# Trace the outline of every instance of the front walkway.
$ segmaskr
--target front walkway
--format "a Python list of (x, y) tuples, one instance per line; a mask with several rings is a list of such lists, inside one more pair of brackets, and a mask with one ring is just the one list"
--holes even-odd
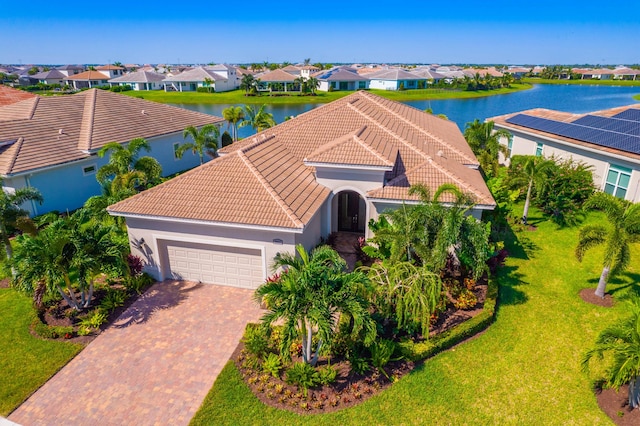
[(114, 324), (87, 346), (84, 350), (9, 416), (9, 420), (25, 425), (58, 425), (62, 424), (85, 425), (186, 425), (195, 413), (242, 336), (246, 323), (259, 318), (261, 312), (252, 299), (252, 291), (228, 287), (178, 282), (166, 282), (155, 284), (128, 309), (124, 312)]

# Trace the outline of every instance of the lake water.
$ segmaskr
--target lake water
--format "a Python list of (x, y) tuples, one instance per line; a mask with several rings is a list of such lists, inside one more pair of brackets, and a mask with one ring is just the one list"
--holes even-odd
[[(569, 85), (536, 85), (531, 89), (504, 95), (489, 96), (484, 98), (412, 101), (404, 103), (422, 110), (430, 107), (435, 114), (444, 114), (451, 120), (455, 121), (462, 130), (466, 123), (478, 119), (483, 120), (489, 117), (535, 108), (544, 108), (575, 113), (584, 113), (636, 103), (632, 96), (640, 92), (640, 87)], [(283, 122), (286, 116), (294, 116), (318, 107), (323, 104), (298, 104), (294, 105), (267, 105), (264, 109), (273, 114), (277, 123)], [(212, 105), (204, 104), (198, 105), (174, 104), (177, 106), (217, 116), (222, 116), (222, 110), (230, 105)], [(247, 137), (255, 132), (248, 126), (239, 130), (239, 137)]]

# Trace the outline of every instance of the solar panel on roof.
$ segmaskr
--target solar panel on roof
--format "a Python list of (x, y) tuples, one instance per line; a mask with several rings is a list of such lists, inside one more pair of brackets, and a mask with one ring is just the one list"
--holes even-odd
[(636, 121), (640, 121), (640, 109), (635, 109), (631, 108), (613, 116), (613, 118), (618, 118)]
[(509, 123), (581, 141), (587, 142), (636, 154), (640, 154), (640, 137), (638, 136), (605, 130), (572, 123), (568, 123), (521, 114), (518, 114), (506, 120)]
[(640, 136), (640, 122), (618, 118), (614, 118), (590, 115), (587, 115), (572, 122), (572, 124), (576, 124), (610, 131), (638, 136)]

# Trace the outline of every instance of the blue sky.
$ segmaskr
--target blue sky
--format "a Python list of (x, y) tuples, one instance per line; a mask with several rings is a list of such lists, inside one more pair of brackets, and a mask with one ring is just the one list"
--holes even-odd
[(366, 1), (244, 1), (222, 2), (194, 0), (185, 3), (141, 0), (129, 3), (117, 2), (104, 3), (68, 1), (61, 4), (35, 0), (20, 6), (0, 10), (0, 63), (105, 63), (117, 61), (124, 63), (293, 62), (309, 58), (314, 62), (362, 62), (554, 64), (558, 63), (629, 64), (640, 63), (640, 2), (625, 0), (616, 3), (551, 1), (519, 2), (499, 0), (475, 1), (431, 2), (408, 0), (398, 2), (372, 0)]

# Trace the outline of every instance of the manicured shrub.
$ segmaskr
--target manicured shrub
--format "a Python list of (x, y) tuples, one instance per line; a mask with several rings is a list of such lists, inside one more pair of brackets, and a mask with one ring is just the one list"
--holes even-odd
[(247, 351), (254, 356), (261, 358), (265, 356), (269, 349), (269, 341), (264, 328), (257, 324), (248, 324), (245, 331), (245, 334), (242, 340)]
[(232, 144), (233, 143), (233, 139), (229, 132), (228, 131), (224, 131), (221, 137), (221, 141), (222, 147), (224, 147)]
[(273, 377), (278, 378), (280, 371), (282, 368), (282, 362), (281, 358), (277, 355), (273, 353), (270, 353), (264, 358), (262, 366), (263, 371), (272, 375)]
[(286, 371), (286, 382), (289, 384), (294, 384), (298, 386), (298, 388), (302, 388), (304, 396), (307, 397), (308, 389), (315, 386), (319, 383), (319, 379), (318, 374), (314, 367), (304, 362), (294, 363), (294, 365)]
[(127, 298), (127, 294), (123, 291), (115, 289), (110, 288), (105, 296), (102, 300), (100, 304), (100, 309), (106, 312), (112, 313), (116, 309), (124, 305)]
[(371, 358), (372, 366), (374, 367), (381, 373), (388, 377), (386, 372), (382, 368), (390, 362), (396, 347), (396, 344), (392, 340), (382, 339), (376, 342), (370, 347), (371, 353)]
[(50, 339), (54, 339), (67, 336), (71, 336), (73, 333), (73, 326), (52, 326), (42, 323), (39, 319), (35, 319), (33, 325), (33, 330), (39, 337)]
[(336, 381), (337, 375), (337, 370), (333, 367), (331, 365), (327, 365), (318, 369), (318, 383), (324, 385), (328, 385)]

